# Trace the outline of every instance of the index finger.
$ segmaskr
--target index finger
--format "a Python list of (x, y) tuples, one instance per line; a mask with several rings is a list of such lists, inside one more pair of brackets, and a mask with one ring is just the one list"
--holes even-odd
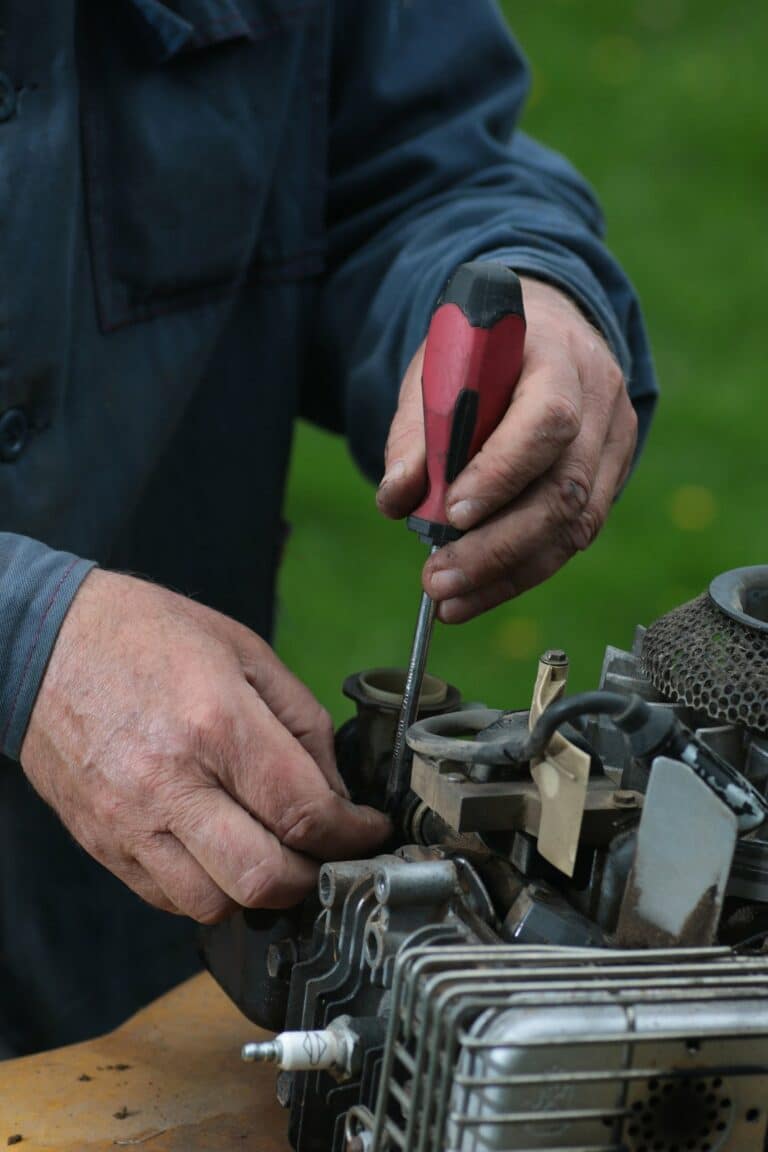
[(564, 353), (555, 348), (544, 360), (538, 352), (529, 354), (509, 408), (498, 426), (448, 490), (447, 513), (450, 523), (459, 530), (466, 531), (509, 504), (535, 480), (549, 470), (579, 433), (582, 421), (582, 390), (577, 372)]

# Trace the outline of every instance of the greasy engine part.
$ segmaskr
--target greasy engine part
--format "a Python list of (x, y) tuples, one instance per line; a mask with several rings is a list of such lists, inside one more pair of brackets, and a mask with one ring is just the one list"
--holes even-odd
[[(413, 859), (382, 857), (343, 869), (343, 883), (326, 885), (326, 906), (315, 931), (314, 955), (294, 971), (296, 1021), (301, 1025), (269, 1042), (244, 1047), (245, 1058), (275, 1062), (277, 1050), (289, 1052), (279, 1079), (278, 1097), (290, 1110), (289, 1136), (296, 1149), (381, 1152), (397, 1149), (462, 1152), (585, 1149), (597, 1152), (668, 1150), (763, 1152), (768, 1110), (768, 956), (735, 956), (726, 949), (643, 951), (502, 944), (460, 877), (465, 864)], [(324, 866), (326, 878), (339, 866)]]
[[(353, 797), (366, 798), (364, 802), (385, 808), (387, 777), (396, 734), (404, 684), (404, 674), (400, 669), (377, 668), (346, 677), (343, 687), (343, 694), (355, 702), (357, 712), (356, 719), (342, 729), (337, 740), (337, 747), (346, 781)], [(419, 719), (453, 712), (460, 706), (460, 695), (457, 688), (434, 676), (424, 675), (418, 707)]]
[(623, 952), (528, 948), (484, 949), (476, 946), (417, 944), (399, 955), (393, 978), (386, 1056), (373, 1115), (359, 1107), (347, 1121), (348, 1133), (376, 1152), (385, 1148), (422, 1148), (430, 1152), (526, 1149), (655, 1152), (689, 1149), (763, 1152), (766, 1129), (768, 1010), (768, 963), (763, 959), (736, 959), (713, 952)]
[[(458, 704), (458, 691), (439, 687), (407, 738), (414, 753), (410, 792), (396, 815), (397, 834), (387, 856), (322, 866), (317, 897), (287, 915), (244, 913), (227, 926), (205, 930), (204, 950), (211, 971), (252, 1018), (284, 1034), (268, 1045), (248, 1045), (243, 1055), (279, 1065), (278, 1098), (290, 1110), (289, 1133), (296, 1152), (479, 1152), (487, 1149), (610, 1152), (765, 1152), (768, 1095), (768, 840), (763, 829), (768, 762), (767, 734), (664, 696), (649, 675), (646, 639), (657, 627), (638, 631), (632, 651), (608, 648), (598, 691), (564, 697), (567, 662), (562, 652), (544, 654), (531, 706), (510, 712)], [(338, 733), (339, 762), (355, 796), (384, 800), (397, 700), (358, 699), (366, 674), (347, 680), (360, 713)], [(762, 569), (725, 580), (729, 608), (721, 618), (747, 630), (735, 614), (765, 618)], [(751, 652), (750, 682), (765, 687), (768, 665), (755, 630), (742, 650)], [(564, 832), (562, 851), (546, 842), (546, 805)]]
[(736, 816), (694, 772), (689, 765), (679, 760), (659, 757), (654, 764), (645, 798), (643, 816), (637, 832), (635, 855), (627, 884), (616, 935), (617, 943), (624, 947), (647, 946), (650, 941), (659, 946), (708, 944), (715, 938), (734, 856), (738, 830)]

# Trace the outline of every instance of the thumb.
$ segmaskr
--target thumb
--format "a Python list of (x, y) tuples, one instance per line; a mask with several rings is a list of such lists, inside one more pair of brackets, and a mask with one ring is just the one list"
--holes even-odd
[(425, 343), (422, 343), (409, 365), (401, 386), (397, 410), (392, 422), (385, 451), (386, 471), (378, 490), (376, 499), (379, 510), (386, 516), (395, 519), (405, 516), (417, 506), (425, 494), (427, 481), (425, 458), (423, 409), (421, 381)]

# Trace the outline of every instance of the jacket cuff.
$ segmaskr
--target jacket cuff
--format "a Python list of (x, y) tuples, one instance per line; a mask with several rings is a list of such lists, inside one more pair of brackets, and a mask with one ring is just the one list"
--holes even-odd
[[(638, 348), (631, 350), (607, 293), (588, 265), (575, 254), (566, 252), (556, 254), (525, 247), (511, 247), (483, 253), (477, 259), (503, 262), (519, 275), (534, 278), (550, 284), (571, 298), (597, 330), (602, 334), (621, 368), (627, 384), (627, 390), (638, 417), (638, 435), (635, 457), (635, 465), (645, 444), (658, 395), (654, 374), (650, 362), (638, 364)], [(647, 344), (641, 342), (641, 347), (648, 361)]]
[(605, 339), (627, 378), (631, 369), (631, 356), (613, 309), (601, 285), (586, 264), (578, 257), (570, 253), (557, 256), (531, 248), (512, 248), (484, 254), (479, 259), (498, 261), (505, 264), (519, 275), (526, 276), (548, 283), (570, 297)]
[(18, 761), (32, 709), (51, 653), (66, 613), (83, 580), (96, 564), (65, 552), (56, 551), (35, 540), (9, 533), (0, 533), (0, 753)]

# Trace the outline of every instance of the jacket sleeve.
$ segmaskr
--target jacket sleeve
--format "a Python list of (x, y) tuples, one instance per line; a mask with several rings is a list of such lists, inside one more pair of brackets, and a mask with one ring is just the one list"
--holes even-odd
[(551, 282), (571, 295), (607, 339), (623, 369), (639, 419), (641, 446), (648, 429), (658, 390), (637, 298), (625, 275), (603, 245), (603, 219), (590, 187), (561, 156), (537, 144), (515, 128), (528, 90), (527, 67), (493, 0), (386, 0), (337, 0), (332, 52), (328, 201), (328, 265), (317, 316), (314, 404), (308, 396), (303, 409), (309, 418), (344, 430), (358, 463), (371, 478), (380, 476), (385, 442), (403, 372), (426, 332), (431, 311), (450, 272), (464, 260), (486, 257), (503, 260), (518, 272)]
[(9, 533), (0, 533), (0, 602), (4, 608), (0, 626), (0, 752), (13, 759), (18, 759), (31, 712), (50, 654), (67, 611), (81, 583), (95, 564), (64, 552), (55, 551), (32, 539)]

